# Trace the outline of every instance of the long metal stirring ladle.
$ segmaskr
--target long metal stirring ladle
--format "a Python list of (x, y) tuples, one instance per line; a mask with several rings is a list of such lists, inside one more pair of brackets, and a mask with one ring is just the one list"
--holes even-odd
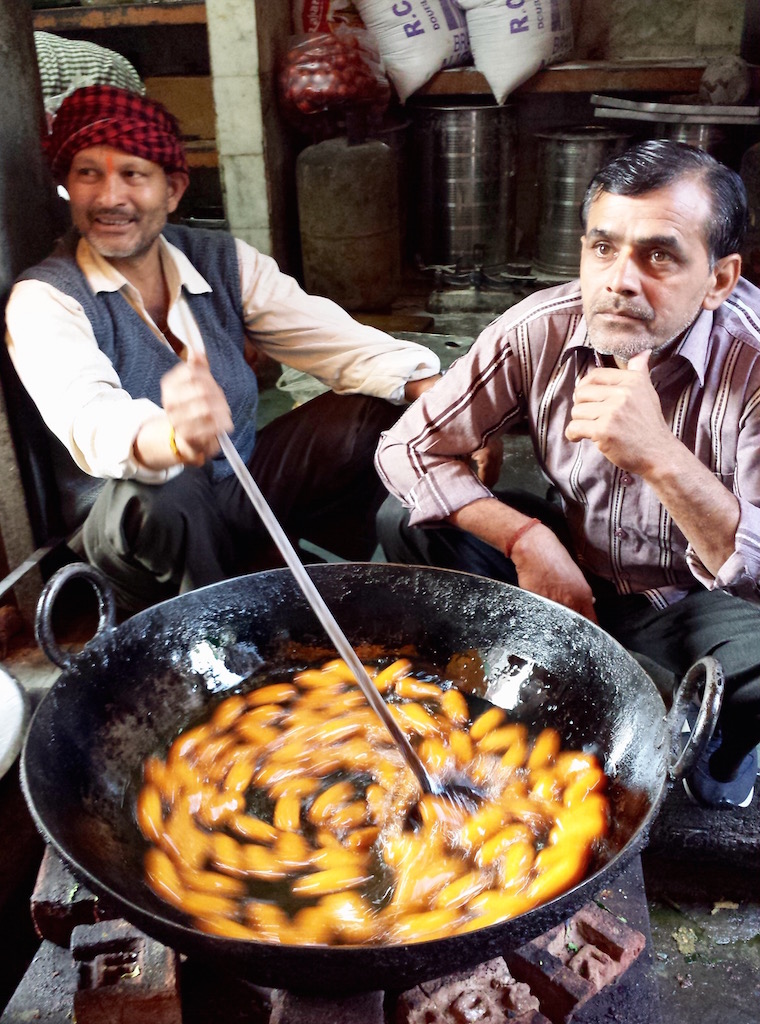
[[(370, 705), (384, 723), (419, 782), (423, 792), (438, 796), (453, 788), (459, 790), (464, 787), (447, 787), (439, 780), (432, 777), (392, 715), (347, 638), (324, 601), (319, 591), (307, 573), (296, 552), (250, 472), (225, 431), (217, 435), (222, 450), (238, 479), (295, 577), (297, 582), (339, 653), (353, 673), (358, 684)], [(472, 787), (472, 796), (478, 796), (477, 791)]]

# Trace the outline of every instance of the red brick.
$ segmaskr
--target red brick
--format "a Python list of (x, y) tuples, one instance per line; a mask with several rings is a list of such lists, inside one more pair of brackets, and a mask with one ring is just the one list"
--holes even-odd
[(50, 847), (46, 846), (31, 899), (31, 913), (35, 929), (39, 937), (68, 948), (73, 928), (79, 925), (93, 924), (107, 916), (100, 905), (97, 897), (78, 881), (61, 859)]
[(587, 945), (582, 947), (569, 962), (569, 968), (592, 984), (597, 993), (617, 979), (621, 973), (619, 965), (606, 954), (595, 946)]
[(586, 944), (595, 946), (610, 957), (620, 967), (619, 974), (623, 973), (640, 954), (644, 948), (646, 940), (642, 933), (630, 927), (613, 914), (594, 903), (588, 903), (568, 922), (568, 939), (578, 945)]
[(501, 1024), (506, 1020), (519, 1024), (550, 1024), (539, 1011), (538, 1002), (527, 986), (516, 981), (509, 971), (503, 958), (497, 957), (469, 971), (455, 973), (433, 981), (426, 982), (404, 993), (399, 997), (396, 1008), (396, 1024), (462, 1024), (476, 1020), (480, 1024)]
[(507, 959), (513, 976), (527, 984), (538, 1000), (541, 1010), (554, 1024), (558, 1024), (578, 1006), (588, 1001), (597, 991), (590, 981), (579, 976), (549, 951), (544, 944), (548, 934), (554, 936), (557, 930), (548, 933), (508, 954)]
[(585, 904), (568, 922), (545, 933), (507, 956), (509, 967), (515, 977), (529, 985), (539, 1000), (542, 1011), (554, 1022), (558, 1024), (622, 975), (645, 947), (646, 937), (594, 903)]
[(74, 995), (74, 1008), (77, 1024), (172, 1024), (181, 1024), (181, 1004), (178, 982), (178, 957), (176, 953), (147, 936), (123, 920), (114, 920), (93, 925), (76, 927), (72, 933), (71, 950), (79, 968), (77, 989)]

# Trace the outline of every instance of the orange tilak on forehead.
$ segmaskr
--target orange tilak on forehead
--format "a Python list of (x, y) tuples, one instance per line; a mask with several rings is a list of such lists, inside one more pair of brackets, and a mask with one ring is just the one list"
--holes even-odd
[(114, 164), (113, 153), (109, 151), (106, 151), (105, 156), (105, 162), (106, 170), (109, 175), (113, 172), (114, 168)]

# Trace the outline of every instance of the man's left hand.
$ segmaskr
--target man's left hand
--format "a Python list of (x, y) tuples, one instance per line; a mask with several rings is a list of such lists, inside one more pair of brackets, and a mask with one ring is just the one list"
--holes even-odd
[(608, 460), (626, 471), (644, 476), (674, 442), (674, 437), (664, 419), (659, 399), (649, 377), (648, 366), (650, 353), (646, 351), (633, 356), (624, 369), (596, 367), (587, 373), (576, 387), (570, 421), (565, 432), (569, 441), (591, 440)]
[(473, 469), (482, 483), (491, 490), (498, 482), (503, 461), (504, 449), (501, 437), (491, 437), (484, 447), (473, 453), (471, 458)]

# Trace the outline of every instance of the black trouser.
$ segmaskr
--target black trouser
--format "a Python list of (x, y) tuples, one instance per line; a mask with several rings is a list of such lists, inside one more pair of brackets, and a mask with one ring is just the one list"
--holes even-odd
[[(234, 474), (214, 482), (208, 467), (185, 467), (182, 473), (158, 487), (133, 481), (109, 481), (100, 493), (84, 525), (83, 542), (87, 561), (101, 569), (112, 582), (120, 609), (130, 612), (185, 591), (241, 574), (284, 564), (265, 528)], [(379, 399), (357, 396), (337, 396), (330, 391), (274, 420), (260, 431), (248, 468), (293, 544), (303, 538), (348, 560), (370, 560), (376, 547), (375, 515), (386, 493), (374, 471), (373, 456), (381, 431), (391, 426), (401, 409)]]
[[(723, 667), (726, 683), (725, 697), (719, 719), (723, 742), (710, 767), (719, 776), (730, 776), (748, 752), (760, 743), (760, 607), (718, 591), (709, 591), (700, 586), (683, 599), (664, 609), (655, 609), (643, 595), (619, 595), (609, 582), (589, 577), (600, 625), (631, 652), (644, 655), (679, 680), (699, 657), (714, 655)], [(407, 512), (395, 498), (388, 498), (378, 513), (378, 537), (387, 561), (438, 566), (470, 572), (511, 583), (517, 583), (514, 566), (501, 552), (452, 526), (409, 527)], [(547, 523), (566, 544), (565, 524), (558, 507), (523, 491), (497, 494), (510, 505)]]

